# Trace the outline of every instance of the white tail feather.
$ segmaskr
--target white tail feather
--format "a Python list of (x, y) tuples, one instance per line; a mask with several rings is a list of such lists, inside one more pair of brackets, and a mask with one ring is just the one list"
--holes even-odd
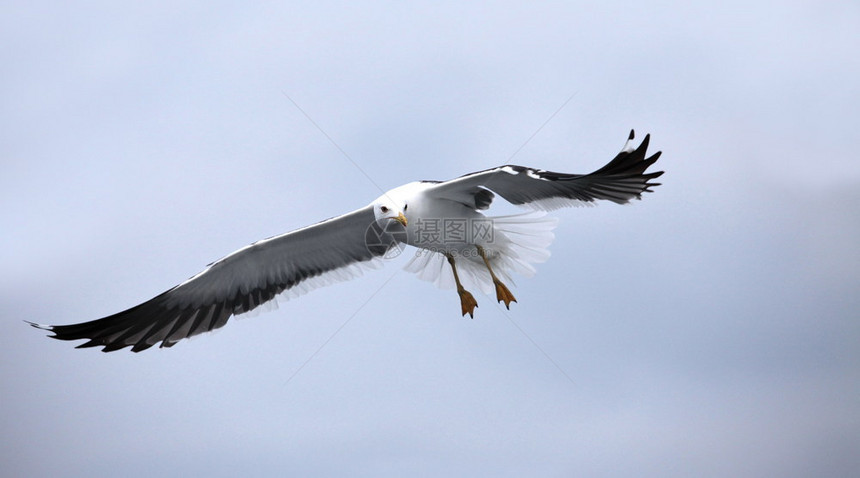
[[(525, 277), (532, 277), (537, 272), (533, 264), (545, 262), (550, 256), (548, 249), (554, 238), (553, 229), (558, 225), (558, 220), (541, 211), (534, 211), (513, 215), (490, 217), (494, 232), (492, 240), (482, 245), (490, 257), (490, 263), (497, 277), (510, 286), (514, 285), (511, 273), (516, 273)], [(441, 253), (420, 249), (416, 253), (404, 267), (406, 271), (414, 273), (419, 279), (431, 282), (441, 289), (452, 289), (455, 284), (453, 274), (445, 256)], [(455, 257), (458, 274), (465, 289), (478, 289), (487, 294), (493, 293), (495, 289), (488, 271), (482, 259), (475, 250), (474, 254), (462, 254)]]

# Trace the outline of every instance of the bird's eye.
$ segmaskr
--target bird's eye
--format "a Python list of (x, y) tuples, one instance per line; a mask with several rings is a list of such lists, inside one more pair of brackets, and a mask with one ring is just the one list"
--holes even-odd
[(405, 212), (407, 210), (408, 206), (407, 204), (404, 204), (403, 211)]
[(389, 210), (389, 208), (385, 206), (381, 206), (380, 210), (381, 210), (382, 213), (387, 213)]

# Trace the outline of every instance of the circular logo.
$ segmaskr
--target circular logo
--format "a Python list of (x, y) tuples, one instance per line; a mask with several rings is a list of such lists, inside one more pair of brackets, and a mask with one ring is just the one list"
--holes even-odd
[(400, 255), (405, 248), (407, 235), (405, 226), (395, 221), (388, 221), (384, 228), (379, 225), (375, 220), (368, 227), (365, 232), (365, 245), (368, 251), (375, 256), (380, 256), (384, 259), (392, 259)]

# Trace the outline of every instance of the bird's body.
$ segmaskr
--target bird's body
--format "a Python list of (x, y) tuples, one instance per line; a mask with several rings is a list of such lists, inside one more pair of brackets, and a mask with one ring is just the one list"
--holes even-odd
[[(569, 174), (511, 165), (471, 173), (449, 181), (415, 181), (388, 191), (364, 208), (297, 230), (253, 243), (209, 265), (204, 271), (144, 303), (115, 315), (88, 322), (63, 326), (31, 325), (54, 332), (54, 338), (65, 340), (89, 339), (78, 347), (102, 346), (105, 352), (129, 347), (138, 352), (159, 343), (168, 348), (180, 340), (223, 326), (231, 316), (247, 312), (280, 296), (294, 297), (325, 284), (357, 277), (364, 267), (375, 264), (395, 247), (414, 246), (417, 251), (405, 268), (440, 287), (455, 286), (461, 302), (461, 313), (473, 316), (477, 302), (465, 286), (476, 287), (486, 293), (495, 290), (497, 300), (508, 306), (516, 300), (505, 283), (512, 284), (512, 273), (528, 276), (535, 272), (533, 264), (546, 260), (556, 221), (542, 212), (601, 199), (623, 204), (658, 185), (649, 181), (663, 172), (645, 172), (660, 156), (660, 151), (646, 159), (648, 135), (637, 149), (631, 148), (632, 130), (623, 150), (605, 166), (589, 174)], [(484, 215), (497, 194), (513, 205), (525, 206), (535, 212), (497, 217)]]
[(433, 197), (430, 193), (436, 183), (425, 181), (418, 181), (401, 186), (385, 193), (379, 200), (390, 200), (393, 204), (401, 203), (408, 206), (404, 212), (407, 222), (406, 229), (406, 244), (415, 247), (432, 251), (462, 254), (474, 249), (475, 244), (482, 244), (487, 241), (481, 237), (468, 237), (464, 234), (457, 234), (453, 231), (444, 231), (446, 226), (450, 229), (470, 224), (485, 217), (482, 213), (459, 202)]

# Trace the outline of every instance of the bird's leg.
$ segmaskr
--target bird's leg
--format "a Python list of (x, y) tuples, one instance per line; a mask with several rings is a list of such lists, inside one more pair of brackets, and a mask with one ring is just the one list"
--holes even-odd
[(456, 285), (458, 295), (459, 295), (461, 302), (462, 315), (464, 316), (468, 313), (471, 318), (474, 318), (474, 308), (477, 307), (477, 303), (472, 294), (464, 289), (459, 279), (453, 255), (446, 253), (445, 255), (452, 269)]
[(485, 264), (488, 269), (495, 287), (498, 302), (504, 302), (507, 309), (509, 310), (509, 304), (512, 302), (517, 302), (516, 299), (506, 285), (499, 280), (495, 274), (491, 266), (485, 249), (477, 244), (477, 249)]

